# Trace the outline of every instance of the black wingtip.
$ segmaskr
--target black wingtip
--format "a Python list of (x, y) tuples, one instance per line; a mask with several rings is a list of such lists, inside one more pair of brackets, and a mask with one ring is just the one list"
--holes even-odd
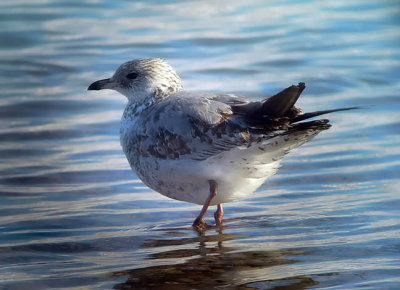
[(300, 95), (305, 88), (306, 87), (304, 82), (301, 82), (297, 85), (293, 85), (283, 90), (277, 94), (265, 100), (260, 110), (263, 115), (267, 115), (274, 118), (284, 116), (294, 105), (298, 99)]
[(346, 107), (344, 108), (340, 108), (328, 110), (318, 111), (307, 113), (302, 114), (290, 120), (291, 123), (294, 123), (302, 121), (308, 119), (325, 114), (342, 111), (352, 110), (359, 109), (363, 109), (363, 107)]

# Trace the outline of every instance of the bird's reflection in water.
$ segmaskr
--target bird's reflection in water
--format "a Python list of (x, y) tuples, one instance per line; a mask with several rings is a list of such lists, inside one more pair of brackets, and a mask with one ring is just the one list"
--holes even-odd
[(227, 289), (233, 287), (237, 289), (262, 289), (274, 287), (284, 287), (281, 289), (302, 289), (317, 284), (311, 277), (300, 276), (268, 281), (262, 277), (256, 278), (251, 274), (249, 278), (245, 275), (250, 271), (282, 265), (292, 264), (297, 262), (287, 257), (308, 254), (299, 250), (275, 250), (267, 251), (225, 246), (223, 243), (242, 237), (236, 234), (224, 234), (224, 227), (219, 228), (211, 228), (207, 231), (198, 233), (198, 237), (175, 239), (159, 239), (147, 240), (141, 247), (146, 248), (160, 248), (165, 247), (169, 249), (149, 255), (149, 259), (174, 259), (183, 261), (182, 263), (161, 265), (123, 271), (113, 273), (113, 276), (128, 276), (126, 282), (115, 285), (114, 289), (216, 289)]

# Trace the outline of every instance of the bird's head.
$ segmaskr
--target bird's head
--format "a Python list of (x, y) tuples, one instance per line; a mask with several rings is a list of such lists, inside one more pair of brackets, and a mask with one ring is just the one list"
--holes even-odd
[(162, 98), (183, 89), (182, 83), (180, 78), (171, 66), (162, 59), (158, 58), (141, 58), (130, 61), (124, 63), (119, 67), (111, 78), (99, 80), (91, 84), (88, 88), (88, 90), (94, 90), (111, 89), (119, 92), (127, 97), (130, 102), (140, 102), (149, 98), (150, 97)]

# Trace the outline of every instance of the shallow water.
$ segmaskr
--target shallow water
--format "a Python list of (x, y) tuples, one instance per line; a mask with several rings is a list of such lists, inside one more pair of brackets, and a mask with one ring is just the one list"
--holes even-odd
[[(128, 1), (1, 1), (0, 6), (0, 83), (2, 88), (0, 102), (0, 288), (11, 289), (73, 288), (166, 289), (221, 288), (258, 289), (351, 288), (396, 289), (400, 288), (400, 146), (400, 102), (400, 7), (397, 1), (278, 1), (216, 2), (146, 1), (133, 3)], [(286, 157), (279, 172), (249, 198), (225, 205), (225, 227), (198, 234), (190, 226), (200, 207), (168, 199), (147, 188), (130, 170), (119, 144), (119, 121), (125, 102), (124, 97), (112, 92), (87, 92), (86, 88), (92, 81), (109, 76), (120, 63), (134, 58), (150, 56), (165, 57), (181, 75), (187, 89), (246, 93), (253, 97), (270, 95), (291, 84), (304, 80), (308, 86), (298, 104), (307, 111), (363, 104), (365, 109), (328, 115), (334, 126)], [(213, 221), (210, 211), (206, 221)]]

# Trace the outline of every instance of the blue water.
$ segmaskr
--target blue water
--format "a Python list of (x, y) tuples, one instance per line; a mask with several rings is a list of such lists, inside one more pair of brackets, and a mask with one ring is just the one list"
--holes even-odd
[[(281, 287), (285, 289), (323, 288), (336, 289), (398, 289), (400, 285), (400, 98), (400, 6), (398, 1), (214, 1), (23, 1), (4, 0), (0, 5), (0, 289), (88, 288), (147, 289), (199, 289), (210, 288), (269, 289)], [(270, 95), (292, 84), (304, 81), (308, 85), (298, 104), (306, 111), (361, 105), (366, 109), (328, 115), (333, 127), (286, 157), (278, 174), (271, 178), (253, 195), (246, 199), (225, 205), (225, 226), (224, 230), (212, 229), (200, 234), (192, 230), (191, 223), (199, 211), (199, 206), (168, 199), (147, 188), (131, 171), (119, 145), (119, 122), (125, 103), (124, 97), (112, 91), (86, 92), (87, 86), (95, 80), (108, 77), (122, 62), (139, 57), (163, 57), (180, 73), (186, 89), (242, 93), (254, 98)], [(206, 221), (213, 221), (210, 213)]]

